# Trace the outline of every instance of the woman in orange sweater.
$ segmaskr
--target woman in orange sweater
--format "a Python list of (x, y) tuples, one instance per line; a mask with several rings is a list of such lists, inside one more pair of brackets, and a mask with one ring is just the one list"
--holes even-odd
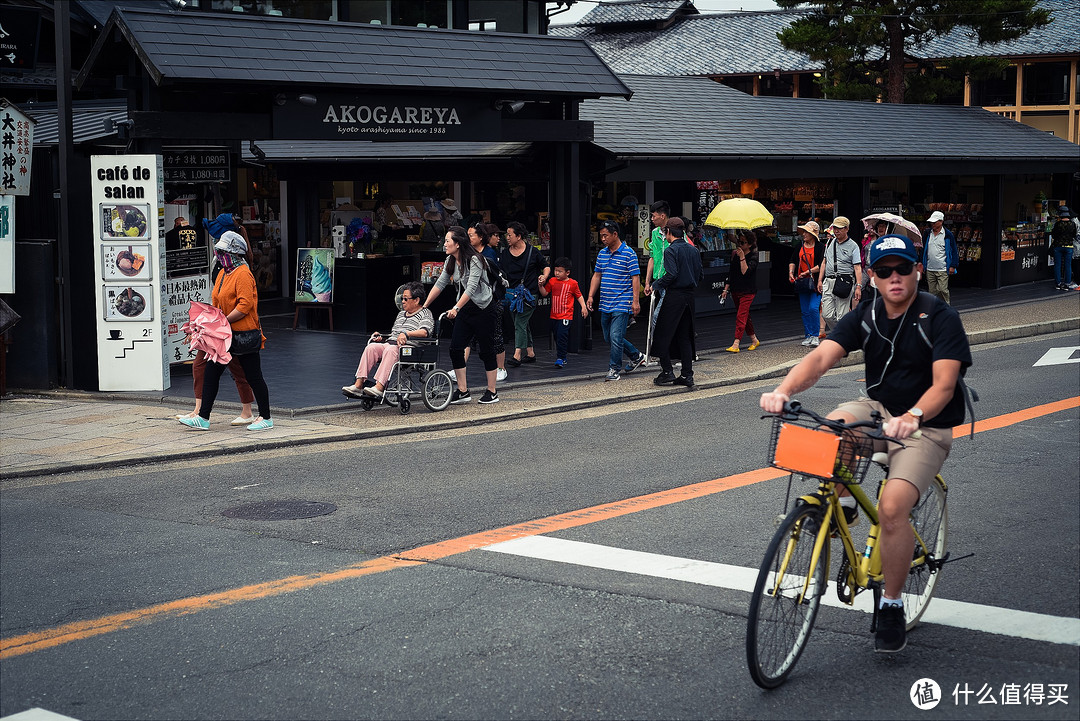
[[(237, 232), (226, 231), (214, 246), (215, 256), (222, 269), (217, 278), (212, 293), (212, 304), (226, 314), (234, 332), (261, 329), (257, 311), (258, 297), (255, 279), (244, 258), (247, 251), (247, 243)], [(259, 415), (246, 429), (253, 431), (273, 428), (270, 411), (268, 389), (261, 371), (260, 352), (256, 351), (233, 356), (238, 359), (257, 402)], [(208, 430), (210, 416), (218, 390), (220, 378), (228, 366), (212, 362), (207, 362), (203, 388), (203, 401), (198, 415), (192, 418), (180, 418), (181, 423), (195, 430)], [(259, 348), (263, 345), (266, 337), (261, 337)]]

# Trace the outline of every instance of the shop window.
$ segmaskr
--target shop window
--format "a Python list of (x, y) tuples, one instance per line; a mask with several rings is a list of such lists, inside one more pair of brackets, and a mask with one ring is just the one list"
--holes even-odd
[(749, 95), (753, 95), (753, 81), (752, 77), (742, 76), (737, 77), (726, 77), (721, 80), (721, 84), (732, 88)]
[(392, 13), (391, 24), (402, 26), (423, 26), (445, 28), (450, 26), (450, 10), (448, 0), (399, 0), (392, 3)]
[(774, 75), (762, 75), (759, 84), (759, 95), (763, 96), (784, 97), (792, 97), (793, 93), (793, 75), (781, 75), (777, 77)]
[(447, 28), (451, 26), (451, 0), (341, 0), (342, 19), (351, 22), (414, 27), (428, 27)]
[(246, 13), (259, 15), (322, 20), (329, 20), (333, 18), (333, 0), (197, 0), (192, 6), (205, 11)]
[(526, 29), (527, 6), (536, 5), (533, 3), (515, 2), (511, 0), (470, 0), (468, 7), (469, 11), (469, 29), (473, 30), (524, 33)]
[(1024, 67), (1022, 96), (1024, 105), (1060, 105), (1068, 103), (1069, 63), (1031, 63)]
[(822, 88), (816, 81), (815, 75), (810, 73), (797, 74), (799, 94), (799, 98), (823, 98)]
[(971, 103), (974, 106), (1010, 106), (1015, 104), (1017, 70), (1016, 66), (1010, 66), (1002, 72), (991, 77), (972, 82)]

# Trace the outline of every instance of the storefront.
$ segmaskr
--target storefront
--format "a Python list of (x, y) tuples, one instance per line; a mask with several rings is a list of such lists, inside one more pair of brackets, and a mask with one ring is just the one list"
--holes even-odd
[[(401, 281), (419, 277), (425, 257), (444, 257), (417, 240), (417, 220), (437, 202), (458, 194), (464, 211), (504, 221), (521, 216), (551, 254), (570, 255), (581, 268), (589, 262), (583, 247), (571, 241), (585, 233), (585, 197), (581, 181), (581, 145), (592, 139), (593, 123), (577, 118), (581, 100), (609, 95), (627, 97), (631, 91), (581, 41), (534, 35), (492, 34), (478, 44), (474, 32), (137, 10), (116, 10), (75, 81), (79, 89), (114, 87), (118, 76), (128, 93), (124, 117), (102, 141), (78, 147), (76, 175), (91, 155), (111, 152), (161, 155), (167, 180), (161, 234), (182, 216), (190, 227), (221, 212), (239, 214), (250, 240), (261, 303), (291, 303), (307, 291), (300, 249), (333, 248), (336, 228), (377, 216), (382, 199), (392, 217), (340, 258), (336, 320), (344, 327), (367, 330), (385, 327), (393, 314), (393, 290)], [(172, 255), (178, 297), (187, 299), (192, 276), (200, 276), (202, 252), (210, 253), (204, 241), (178, 241)], [(71, 310), (75, 345), (94, 345), (92, 311), (78, 301)], [(73, 217), (90, 214), (89, 195), (72, 190)], [(73, 267), (90, 259), (91, 250), (72, 244)], [(87, 368), (72, 385), (94, 388), (95, 369)], [(165, 23), (173, 30), (166, 37), (159, 32)]]
[[(973, 108), (906, 106), (783, 98), (752, 98), (704, 79), (622, 76), (635, 93), (631, 102), (586, 101), (581, 116), (597, 120), (596, 146), (605, 150), (605, 188), (594, 193), (605, 212), (633, 212), (615, 205), (618, 196), (632, 196), (643, 208), (655, 200), (667, 200), (674, 211), (700, 223), (719, 199), (750, 196), (762, 202), (775, 216), (774, 226), (766, 230), (772, 241), (770, 286), (774, 293), (790, 293), (786, 275), (787, 261), (798, 239), (797, 226), (814, 219), (824, 228), (837, 214), (851, 218), (856, 239), (864, 234), (859, 219), (873, 212), (897, 212), (925, 230), (930, 212), (941, 209), (962, 250), (957, 284), (992, 288), (1051, 277), (1045, 235), (1049, 207), (1076, 198), (1075, 145)], [(647, 128), (635, 120), (663, 113), (670, 97), (694, 98), (695, 107), (719, 108), (716, 113), (679, 112)], [(702, 247), (713, 245), (708, 234)]]

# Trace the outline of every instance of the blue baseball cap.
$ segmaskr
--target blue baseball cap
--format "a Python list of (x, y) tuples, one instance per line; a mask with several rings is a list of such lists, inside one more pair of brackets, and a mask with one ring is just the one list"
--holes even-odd
[(914, 263), (920, 262), (918, 252), (910, 238), (904, 235), (890, 234), (876, 239), (870, 247), (869, 258), (869, 264), (872, 268), (880, 259), (891, 256), (895, 256)]

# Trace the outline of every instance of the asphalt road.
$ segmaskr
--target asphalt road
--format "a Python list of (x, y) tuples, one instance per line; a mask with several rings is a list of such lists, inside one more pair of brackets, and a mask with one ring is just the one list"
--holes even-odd
[[(873, 654), (868, 615), (824, 607), (806, 652), (784, 688), (761, 692), (748, 677), (743, 650), (748, 594), (735, 588), (647, 575), (637, 554), (625, 569), (600, 569), (592, 558), (617, 558), (616, 549), (746, 568), (757, 567), (783, 504), (787, 479), (761, 480), (768, 428), (755, 409), (761, 383), (491, 427), (179, 464), (4, 482), (0, 504), (0, 717), (36, 706), (81, 719), (278, 718), (922, 718), (1076, 718), (1080, 672), (1076, 642), (1055, 642), (1076, 630), (1080, 576), (1080, 407), (1016, 413), (1080, 395), (1078, 364), (1032, 366), (1052, 348), (1080, 347), (1075, 333), (978, 347), (968, 382), (979, 391), (978, 418), (1004, 417), (1002, 426), (957, 440), (944, 474), (950, 485), (950, 549), (974, 557), (946, 566), (936, 598), (967, 603), (960, 616), (994, 626), (991, 632), (927, 622), (911, 633), (906, 651), (890, 658)], [(247, 521), (222, 516), (224, 510), (269, 499), (335, 503), (332, 514), (292, 521)], [(822, 410), (858, 392), (860, 371), (849, 369), (828, 376), (800, 400)], [(941, 703), (929, 713), (915, 708), (908, 695), (914, 682), (929, 677), (941, 685)], [(1054, 641), (1018, 637), (1018, 616), (993, 610), (1028, 611)], [(574, 542), (560, 562), (533, 557), (559, 540)], [(1047, 698), (1035, 706), (1030, 684), (1041, 684)], [(525, 534), (525, 546), (492, 545)], [(1068, 703), (1050, 703), (1051, 683)]]

